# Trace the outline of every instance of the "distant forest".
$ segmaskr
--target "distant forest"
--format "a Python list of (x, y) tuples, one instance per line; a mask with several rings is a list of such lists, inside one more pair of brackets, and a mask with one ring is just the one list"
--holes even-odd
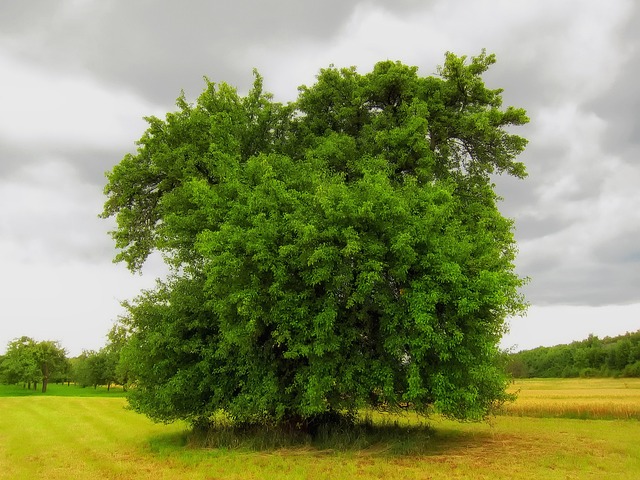
[(507, 368), (514, 378), (554, 378), (585, 377), (640, 377), (640, 329), (636, 332), (614, 337), (607, 337), (600, 339), (596, 336), (590, 335), (586, 340), (550, 347), (540, 347), (530, 350), (509, 354)]
[[(126, 389), (132, 381), (130, 374), (130, 358), (122, 354), (126, 339), (126, 333), (116, 325), (109, 334), (109, 343), (99, 351), (83, 351), (79, 357), (67, 358), (64, 349), (56, 342), (48, 341), (38, 342), (28, 337), (22, 337), (9, 342), (6, 355), (0, 355), (0, 384), (23, 384), (28, 388), (36, 388), (39, 383), (45, 391), (47, 382), (73, 382), (81, 386), (121, 385)], [(540, 347), (530, 350), (505, 354), (506, 368), (513, 378), (623, 377), (640, 377), (640, 330), (620, 336), (600, 339), (592, 334), (586, 340), (550, 347)]]

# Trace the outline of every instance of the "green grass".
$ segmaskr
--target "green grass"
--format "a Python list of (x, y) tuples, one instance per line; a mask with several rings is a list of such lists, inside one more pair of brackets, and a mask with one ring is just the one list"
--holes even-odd
[[(303, 438), (276, 446), (267, 439), (269, 432), (218, 431), (205, 436), (191, 434), (183, 424), (159, 425), (125, 408), (125, 399), (103, 395), (96, 397), (46, 395), (0, 396), (0, 479), (254, 479), (267, 478), (290, 479), (552, 479), (640, 479), (640, 423), (636, 420), (584, 420), (521, 416), (499, 416), (484, 424), (461, 424), (437, 418), (421, 425), (415, 416), (395, 417), (376, 414), (360, 431), (340, 433), (319, 443)], [(532, 396), (545, 389), (552, 393), (578, 391), (577, 397), (603, 392), (608, 386), (579, 383), (569, 385), (545, 381), (528, 385)], [(526, 385), (520, 385), (522, 398), (527, 398)]]
[(94, 397), (98, 396), (113, 397), (124, 397), (126, 395), (121, 386), (112, 386), (108, 391), (106, 386), (90, 387), (83, 387), (73, 384), (57, 384), (48, 384), (46, 393), (41, 393), (41, 384), (39, 384), (37, 389), (28, 389), (20, 385), (4, 385), (0, 384), (0, 397), (46, 396), (49, 397), (53, 396), (76, 397)]

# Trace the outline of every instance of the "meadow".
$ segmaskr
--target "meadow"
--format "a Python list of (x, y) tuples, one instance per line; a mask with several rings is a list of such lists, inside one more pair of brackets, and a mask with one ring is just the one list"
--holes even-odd
[(156, 424), (126, 408), (126, 401), (119, 392), (52, 385), (48, 393), (19, 395), (21, 388), (0, 387), (0, 479), (88, 479), (93, 478), (116, 479), (379, 479), (640, 479), (640, 424), (637, 414), (640, 397), (640, 380), (592, 379), (556, 380), (521, 380), (512, 387), (519, 392), (518, 400), (485, 423), (458, 423), (435, 417), (425, 422), (413, 416), (394, 417), (377, 414), (371, 416), (372, 426), (351, 438), (345, 434), (343, 443), (332, 441), (333, 449), (307, 440), (276, 447), (253, 442), (246, 438), (231, 439), (226, 445), (214, 445), (210, 436), (195, 436), (182, 424)]

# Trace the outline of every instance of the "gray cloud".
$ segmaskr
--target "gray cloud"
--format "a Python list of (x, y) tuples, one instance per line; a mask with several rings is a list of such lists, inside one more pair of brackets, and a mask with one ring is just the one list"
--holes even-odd
[(109, 225), (98, 218), (101, 208), (102, 197), (96, 185), (84, 183), (74, 166), (67, 163), (52, 161), (45, 163), (26, 165), (3, 177), (0, 183), (0, 202), (3, 206), (0, 216), (0, 239), (4, 240), (3, 254), (10, 254), (11, 260), (30, 264), (101, 263), (109, 262), (114, 247), (106, 234)]
[(528, 300), (535, 305), (580, 305), (597, 306), (617, 304), (630, 304), (639, 302), (634, 286), (640, 284), (639, 262), (628, 263), (629, 268), (621, 269), (615, 263), (583, 264), (568, 264), (559, 262), (553, 266), (543, 263), (538, 269), (530, 268), (532, 275), (532, 281), (524, 290)]
[(640, 302), (639, 238), (640, 234), (640, 116), (640, 91), (636, 85), (640, 70), (640, 5), (632, 1), (542, 0), (525, 4), (487, 0), (329, 0), (325, 2), (240, 0), (233, 2), (194, 1), (183, 3), (161, 1), (69, 0), (58, 2), (32, 0), (0, 4), (0, 67), (4, 72), (0, 97), (0, 167), (0, 242), (6, 265), (54, 277), (63, 265), (77, 265), (76, 275), (99, 276), (114, 254), (107, 223), (96, 218), (102, 207), (104, 176), (134, 145), (146, 127), (140, 117), (169, 111), (182, 88), (192, 100), (203, 90), (203, 74), (246, 90), (252, 81), (251, 68), (260, 67), (268, 89), (285, 99), (294, 97), (297, 84), (312, 81), (317, 69), (331, 63), (369, 68), (373, 61), (391, 58), (418, 65), (423, 75), (433, 74), (445, 51), (475, 56), (484, 46), (499, 59), (484, 77), (489, 86), (504, 88), (504, 104), (527, 108), (532, 122), (512, 131), (531, 140), (522, 158), (530, 174), (528, 179), (495, 178), (503, 213), (514, 220), (521, 253), (516, 262), (519, 273), (533, 278), (524, 291), (533, 305), (602, 305)]
[(83, 184), (89, 184), (93, 188), (101, 191), (105, 183), (105, 173), (113, 168), (114, 164), (121, 160), (127, 150), (132, 152), (135, 148), (132, 141), (131, 148), (127, 149), (117, 145), (112, 149), (90, 148), (80, 148), (70, 145), (66, 148), (61, 146), (46, 148), (35, 148), (28, 150), (15, 145), (0, 141), (0, 178), (7, 180), (11, 179), (16, 173), (25, 168), (34, 168), (43, 163), (43, 159), (49, 159), (65, 165), (66, 171), (72, 171)]
[[(197, 95), (202, 89), (202, 76), (206, 75), (217, 81), (225, 81), (246, 89), (251, 83), (251, 67), (242, 60), (247, 45), (258, 44), (275, 49), (282, 45), (308, 38), (325, 38), (331, 36), (349, 16), (356, 1), (333, 0), (322, 2), (304, 2), (289, 0), (268, 3), (248, 0), (225, 2), (193, 1), (188, 4), (165, 2), (160, 9), (156, 1), (144, 0), (135, 2), (93, 2), (61, 3), (57, 12), (33, 9), (29, 15), (41, 20), (45, 14), (50, 22), (44, 29), (41, 21), (37, 21), (18, 32), (12, 31), (20, 40), (10, 44), (22, 55), (52, 68), (87, 70), (103, 80), (131, 88), (138, 94), (154, 101), (167, 103), (167, 99), (174, 99), (183, 88), (191, 95)], [(19, 22), (27, 16), (23, 10), (10, 12), (5, 21), (14, 16)]]
[(594, 250), (594, 258), (599, 262), (610, 265), (625, 264), (629, 266), (628, 271), (635, 274), (636, 281), (631, 284), (636, 286), (640, 285), (640, 222), (626, 231), (617, 232), (616, 236), (600, 243)]
[(59, 8), (59, 4), (45, 0), (31, 0), (28, 2), (2, 2), (0, 5), (0, 27), (3, 36), (16, 35), (21, 35), (27, 30), (37, 30), (46, 26)]
[(101, 192), (106, 182), (105, 173), (113, 168), (114, 164), (119, 162), (123, 158), (125, 151), (132, 151), (136, 149), (133, 146), (127, 150), (118, 149), (108, 150), (102, 149), (69, 151), (65, 153), (65, 158), (76, 170), (80, 178), (85, 182), (96, 187)]
[(9, 143), (0, 139), (0, 178), (6, 178), (12, 174), (15, 170), (31, 164), (37, 163), (41, 160), (41, 156), (36, 152), (24, 149), (14, 144)]
[(519, 225), (516, 229), (516, 238), (520, 241), (532, 240), (538, 238), (544, 237), (551, 234), (568, 227), (567, 220), (551, 214), (548, 216), (540, 219), (534, 218), (524, 218), (520, 219)]
[(640, 40), (637, 34), (640, 29), (640, 4), (634, 3), (633, 14), (629, 16), (623, 28), (618, 33), (621, 53), (626, 57), (622, 74), (618, 76), (609, 88), (587, 105), (607, 122), (607, 134), (603, 141), (603, 146), (609, 151), (618, 153), (623, 160), (634, 163), (640, 158), (640, 95), (640, 90), (637, 86), (640, 73)]

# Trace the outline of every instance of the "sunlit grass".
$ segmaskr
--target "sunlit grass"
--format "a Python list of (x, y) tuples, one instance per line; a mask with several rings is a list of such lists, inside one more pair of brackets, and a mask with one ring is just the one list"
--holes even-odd
[[(456, 423), (436, 417), (426, 422), (413, 415), (398, 417), (372, 413), (367, 428), (358, 432), (344, 432), (323, 445), (303, 438), (278, 447), (269, 444), (261, 432), (247, 432), (244, 438), (229, 430), (221, 435), (231, 435), (226, 446), (192, 435), (183, 424), (154, 424), (145, 417), (126, 409), (125, 399), (101, 396), (97, 398), (34, 395), (26, 397), (0, 397), (0, 479), (263, 479), (511, 479), (640, 479), (640, 422), (636, 420), (586, 420), (516, 416), (499, 416), (483, 424)], [(606, 395), (625, 383), (597, 384), (585, 379), (567, 383), (546, 381), (529, 381), (514, 386), (521, 389), (519, 402), (544, 401), (550, 395), (585, 403), (590, 395)], [(637, 391), (638, 382), (630, 382), (627, 389)], [(619, 394), (631, 402), (635, 396)]]
[[(121, 398), (77, 398), (57, 396), (34, 396), (30, 397), (0, 397), (0, 478), (17, 479), (49, 478), (56, 479), (127, 478), (151, 478), (151, 474), (145, 477), (141, 472), (157, 470), (158, 464), (152, 456), (143, 454), (151, 437), (185, 431), (184, 425), (165, 426), (152, 424), (146, 418), (124, 408), (126, 402)], [(158, 471), (171, 471), (172, 465), (168, 464)], [(130, 477), (132, 470), (137, 474)]]

